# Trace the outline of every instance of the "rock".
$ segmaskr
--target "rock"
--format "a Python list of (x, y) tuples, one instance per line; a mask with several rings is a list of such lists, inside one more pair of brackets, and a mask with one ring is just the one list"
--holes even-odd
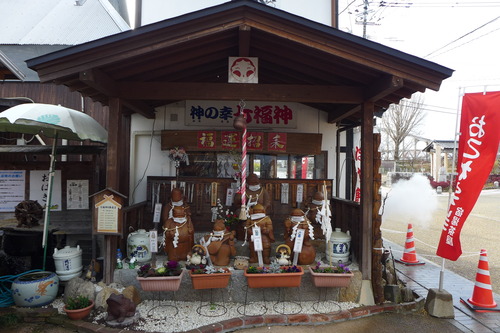
[(362, 280), (362, 275), (360, 271), (353, 271), (354, 275), (349, 286), (346, 288), (341, 288), (339, 295), (339, 301), (342, 302), (357, 302), (360, 293)]
[(79, 295), (85, 296), (92, 300), (95, 300), (95, 292), (94, 285), (91, 281), (86, 281), (78, 277), (76, 277), (69, 280), (65, 288), (64, 295), (64, 301), (66, 304), (70, 297), (75, 297)]
[(113, 294), (117, 295), (120, 294), (116, 289), (106, 286), (101, 290), (101, 291), (97, 293), (95, 300), (95, 307), (96, 309), (100, 309), (107, 310), (108, 305), (107, 302), (108, 298)]
[(127, 286), (122, 292), (122, 293), (124, 296), (132, 301), (133, 301), (136, 306), (142, 302), (139, 290), (134, 286)]

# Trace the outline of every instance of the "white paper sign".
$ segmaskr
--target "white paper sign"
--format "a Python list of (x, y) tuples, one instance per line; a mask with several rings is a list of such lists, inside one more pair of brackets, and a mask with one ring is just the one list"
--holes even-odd
[(226, 194), (226, 201), (225, 205), (229, 207), (232, 206), (233, 202), (233, 200), (234, 190), (232, 188), (228, 188)]
[(149, 233), (150, 248), (152, 253), (156, 253), (158, 250), (158, 242), (157, 231), (155, 230), (151, 230)]
[(305, 230), (303, 229), (298, 229), (296, 235), (293, 252), (300, 253), (302, 249), (304, 238)]
[(282, 183), (281, 186), (281, 204), (288, 204), (289, 192), (289, 184), (287, 183)]
[(252, 240), (254, 244), (254, 250), (257, 251), (263, 251), (263, 249), (261, 231), (260, 227), (257, 226), (252, 228)]
[(89, 180), (67, 180), (67, 210), (80, 209), (89, 209)]
[[(49, 171), (32, 170), (30, 173), (30, 200), (37, 200), (44, 208), (47, 204), (48, 196)], [(62, 202), (61, 195), (62, 191), (61, 182), (61, 170), (56, 170), (54, 174), (52, 189), (51, 206), (51, 211), (62, 211)]]
[(160, 203), (156, 203), (154, 209), (153, 222), (155, 223), (159, 223), (160, 221), (162, 208), (162, 204)]
[(297, 185), (296, 202), (299, 203), (303, 202), (303, 198), (304, 186), (303, 184), (299, 184)]
[(0, 171), (0, 212), (14, 212), (17, 205), (21, 202), (25, 200), (25, 190), (26, 172), (23, 170), (7, 170), (3, 171)]

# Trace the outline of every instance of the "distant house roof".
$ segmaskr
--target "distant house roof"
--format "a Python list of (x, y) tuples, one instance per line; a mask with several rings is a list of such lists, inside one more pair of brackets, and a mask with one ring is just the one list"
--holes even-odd
[(435, 152), (435, 148), (438, 144), (441, 148), (442, 152), (452, 152), (455, 147), (459, 148), (458, 147), (458, 143), (457, 142), (456, 144), (454, 140), (433, 140), (432, 142), (425, 147), (422, 151), (429, 152)]
[(5, 13), (0, 21), (0, 79), (17, 79), (25, 81), (39, 81), (37, 73), (33, 71), (26, 66), (25, 60), (63, 49), (69, 46), (80, 44), (125, 31), (130, 30), (129, 26), (108, 0), (88, 0), (84, 1), (54, 0), (35, 1), (29, 0), (2, 0), (0, 4), (0, 12)]

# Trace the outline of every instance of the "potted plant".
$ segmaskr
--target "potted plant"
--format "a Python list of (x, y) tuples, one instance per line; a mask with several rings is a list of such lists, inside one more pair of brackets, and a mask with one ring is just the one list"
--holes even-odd
[(346, 287), (350, 285), (351, 280), (354, 275), (347, 266), (343, 264), (339, 264), (338, 266), (321, 266), (321, 262), (317, 262), (316, 266), (313, 267), (309, 266), (309, 268), (313, 281), (314, 285), (317, 287)]
[(137, 273), (138, 274), (137, 279), (144, 291), (177, 291), (180, 286), (184, 272), (184, 270), (179, 262), (171, 260), (165, 263), (161, 266), (155, 269), (149, 263), (140, 267)]
[(299, 287), (301, 283), (301, 279), (304, 273), (302, 267), (298, 266), (281, 266), (274, 260), (269, 267), (262, 267), (250, 266), (245, 270), (244, 275), (247, 280), (248, 287), (253, 288), (289, 287)]
[(79, 295), (77, 296), (68, 298), (66, 303), (63, 308), (69, 318), (73, 320), (79, 320), (85, 318), (89, 315), (91, 311), (94, 306), (94, 302), (86, 296)]
[(192, 283), (193, 289), (207, 289), (222, 288), (226, 288), (229, 282), (232, 272), (227, 268), (216, 268), (211, 265), (199, 265), (199, 267), (193, 268), (189, 271)]

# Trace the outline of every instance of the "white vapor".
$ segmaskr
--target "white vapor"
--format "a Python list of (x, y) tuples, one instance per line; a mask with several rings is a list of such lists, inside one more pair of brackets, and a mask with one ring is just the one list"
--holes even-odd
[(436, 192), (431, 188), (428, 178), (420, 174), (415, 174), (408, 180), (401, 180), (392, 186), (392, 189), (388, 192), (383, 209), (383, 217), (392, 220), (400, 221), (406, 225), (409, 223), (417, 223), (425, 227), (430, 223), (433, 214), (437, 207), (437, 199)]

